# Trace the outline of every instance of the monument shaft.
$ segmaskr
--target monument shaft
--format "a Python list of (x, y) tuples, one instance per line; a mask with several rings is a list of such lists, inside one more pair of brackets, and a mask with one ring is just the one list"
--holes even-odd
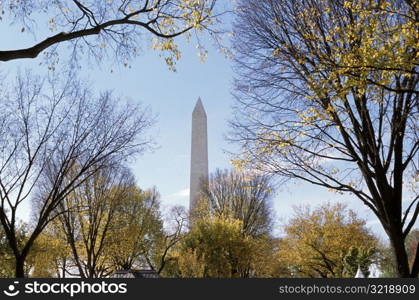
[(192, 125), (191, 148), (190, 190), (190, 201), (189, 206), (190, 214), (196, 210), (200, 196), (201, 185), (207, 183), (208, 179), (208, 156), (207, 133), (207, 117), (201, 99), (198, 99), (192, 114)]

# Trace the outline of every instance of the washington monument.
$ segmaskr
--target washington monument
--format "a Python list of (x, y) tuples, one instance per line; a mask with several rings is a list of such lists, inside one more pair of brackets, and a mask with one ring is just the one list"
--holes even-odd
[(190, 213), (194, 211), (200, 196), (200, 187), (202, 183), (208, 181), (208, 156), (207, 133), (207, 116), (201, 100), (199, 97), (192, 114), (192, 124), (191, 147), (191, 158), (190, 181), (190, 198), (189, 209)]

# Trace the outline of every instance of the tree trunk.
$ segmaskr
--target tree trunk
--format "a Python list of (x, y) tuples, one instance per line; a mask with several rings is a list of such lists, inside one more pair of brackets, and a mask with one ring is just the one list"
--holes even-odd
[(409, 268), (408, 258), (405, 246), (403, 235), (401, 231), (397, 232), (396, 230), (392, 230), (389, 234), (388, 232), (389, 237), (393, 250), (394, 256), (395, 258), (398, 277), (403, 278), (408, 278), (411, 276)]
[(27, 257), (21, 256), (17, 257), (16, 256), (15, 271), (15, 277), (18, 278), (24, 278), (25, 276), (24, 266), (25, 264), (25, 258)]

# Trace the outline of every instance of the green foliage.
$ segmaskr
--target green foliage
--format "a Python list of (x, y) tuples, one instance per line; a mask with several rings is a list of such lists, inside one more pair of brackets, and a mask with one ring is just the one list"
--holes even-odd
[[(362, 261), (362, 264), (366, 266), (373, 253), (368, 251), (377, 246), (377, 240), (370, 231), (366, 228), (364, 220), (358, 218), (353, 210), (348, 210), (344, 205), (340, 204), (332, 205), (329, 203), (319, 207), (312, 211), (309, 207), (301, 208), (296, 208), (296, 212), (293, 218), (285, 225), (284, 230), (286, 234), (280, 241), (278, 257), (279, 261), (286, 266), (289, 271), (289, 276), (296, 277), (335, 277), (340, 278), (344, 276), (346, 265), (352, 266), (353, 261)], [(358, 258), (358, 248), (366, 247), (368, 255)], [(348, 253), (353, 255), (349, 255), (345, 265), (345, 257)], [(350, 267), (347, 272), (353, 272)]]
[(65, 265), (69, 263), (70, 253), (70, 247), (66, 241), (65, 237), (59, 228), (53, 228), (53, 226), (58, 224), (53, 222), (49, 228), (41, 233), (35, 241), (33, 246), (27, 259), (27, 261), (31, 266), (30, 277), (38, 278), (61, 277), (65, 276), (65, 271), (68, 271), (68, 266)]
[(157, 254), (160, 249), (160, 243), (164, 236), (163, 225), (159, 210), (159, 194), (155, 188), (144, 191), (133, 186), (131, 190), (128, 194), (122, 201), (116, 210), (116, 212), (112, 227), (108, 235), (109, 241), (109, 245), (106, 250), (108, 256), (116, 269), (130, 269), (134, 267), (144, 266), (148, 264), (148, 260), (155, 262)]
[[(7, 278), (14, 277), (15, 273), (15, 257), (12, 249), (11, 248), (7, 238), (5, 234), (3, 226), (0, 223), (0, 277)], [(22, 247), (27, 240), (28, 236), (28, 231), (27, 227), (28, 227), (26, 223), (20, 222), (17, 227), (16, 232), (17, 247)], [(25, 266), (25, 271), (26, 275), (28, 275), (30, 268), (31, 263), (27, 262)]]
[(377, 251), (375, 248), (351, 247), (346, 255), (343, 260), (344, 264), (344, 276), (351, 278), (355, 277), (357, 271), (359, 267), (364, 275), (367, 277), (370, 275), (369, 268), (373, 262), (374, 258), (376, 257)]
[(0, 277), (4, 277), (8, 278), (9, 277), (13, 277), (14, 273), (14, 265), (15, 261), (14, 256), (11, 250), (4, 232), (3, 226), (0, 226)]
[(271, 273), (269, 268), (270, 260), (273, 254), (272, 247), (272, 241), (265, 235), (255, 238), (247, 235), (243, 232), (242, 221), (226, 216), (219, 216), (207, 217), (196, 221), (188, 234), (184, 238), (178, 249), (173, 255), (176, 265), (173, 269), (172, 276), (187, 277), (207, 277), (226, 278), (249, 277), (269, 277)]
[(246, 261), (251, 246), (249, 242), (243, 235), (241, 229), (241, 222), (237, 220), (220, 217), (216, 217), (210, 220), (203, 220), (197, 223), (192, 229), (190, 233), (185, 239), (183, 246), (187, 253), (191, 255), (205, 266), (203, 273), (203, 277), (237, 277), (239, 273), (244, 271), (242, 263)]

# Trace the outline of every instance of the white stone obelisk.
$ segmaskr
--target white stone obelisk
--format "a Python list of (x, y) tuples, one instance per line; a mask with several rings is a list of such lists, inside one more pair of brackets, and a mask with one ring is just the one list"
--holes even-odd
[(205, 184), (208, 180), (208, 156), (207, 133), (207, 118), (206, 113), (200, 98), (199, 97), (192, 114), (192, 125), (191, 148), (191, 157), (190, 180), (190, 197), (189, 210), (192, 215), (197, 207), (200, 196), (200, 189), (203, 183)]

